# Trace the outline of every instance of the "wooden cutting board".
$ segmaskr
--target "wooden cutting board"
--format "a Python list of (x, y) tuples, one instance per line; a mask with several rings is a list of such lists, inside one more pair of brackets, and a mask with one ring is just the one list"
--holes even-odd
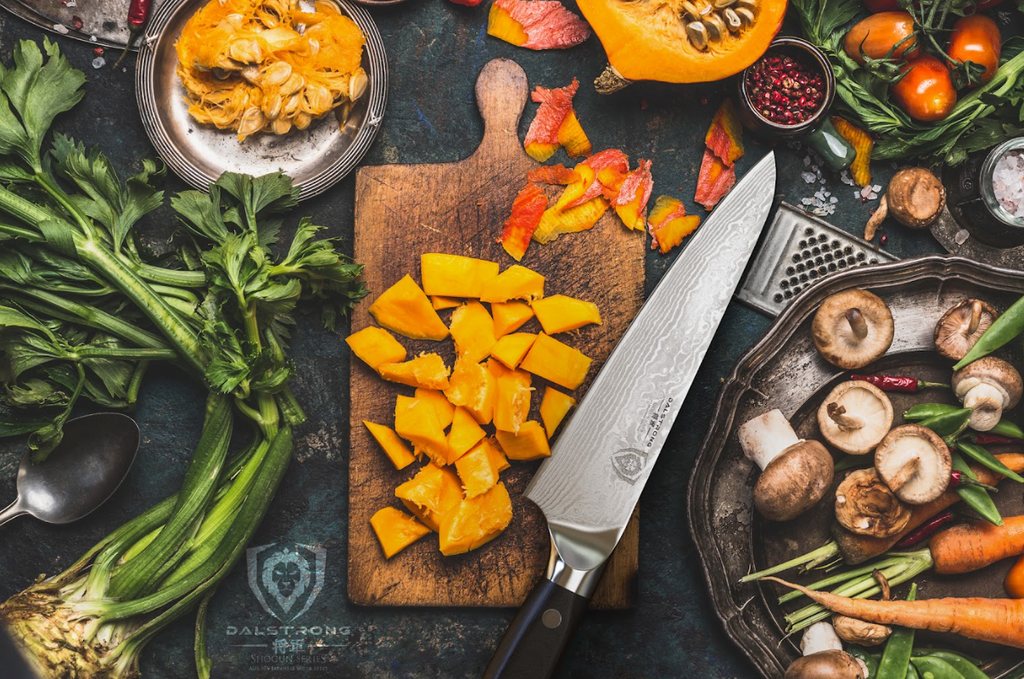
[[(496, 242), (517, 191), (526, 184), (526, 173), (538, 164), (525, 154), (516, 132), (528, 95), (527, 75), (516, 62), (497, 58), (484, 67), (476, 83), (476, 97), (486, 130), (480, 146), (468, 159), (452, 163), (363, 167), (356, 174), (354, 258), (365, 265), (364, 279), (372, 294), (353, 311), (352, 330), (358, 331), (372, 322), (367, 310), (375, 297), (408, 273), (420, 282), (420, 254), (431, 252), (459, 254), (500, 262), (503, 269), (515, 263)], [(349, 510), (348, 594), (356, 604), (394, 606), (519, 606), (546, 567), (550, 544), (542, 513), (521, 495), (538, 464), (517, 462), (501, 475), (513, 499), (513, 520), (506, 532), (478, 550), (448, 558), (439, 553), (436, 535), (428, 536), (386, 561), (368, 519), (384, 505), (403, 508), (393, 489), (414, 475), (419, 463), (397, 472), (361, 423), (365, 420), (393, 426), (394, 399), (401, 393), (412, 395), (413, 389), (382, 381), (368, 366), (353, 357), (351, 377), (351, 424)], [(566, 294), (597, 303), (604, 325), (583, 328), (562, 338), (596, 360), (586, 383), (572, 394), (578, 399), (643, 303), (645, 237), (627, 231), (610, 210), (589, 233), (565, 235), (546, 245), (532, 244), (521, 263), (546, 276), (545, 294)], [(634, 602), (638, 554), (638, 522), (635, 514), (597, 590), (593, 605), (605, 608), (625, 608)], [(399, 337), (413, 355), (424, 350), (438, 352), (453, 366), (452, 342), (413, 341)], [(535, 318), (521, 331), (539, 332)], [(537, 419), (539, 397), (535, 397), (530, 419)], [(535, 377), (532, 385), (543, 394), (544, 381)], [(441, 315), (448, 323), (450, 310)]]

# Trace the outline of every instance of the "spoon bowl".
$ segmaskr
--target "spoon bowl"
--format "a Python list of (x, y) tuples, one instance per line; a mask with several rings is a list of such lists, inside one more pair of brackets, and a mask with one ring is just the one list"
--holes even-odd
[(28, 514), (50, 524), (66, 524), (85, 517), (105, 502), (119, 487), (134, 462), (140, 442), (140, 431), (134, 419), (119, 413), (96, 413), (69, 420), (64, 427), (64, 437), (43, 463), (31, 463), (31, 450), (22, 457), (17, 476), (18, 499), (0, 514), (0, 525), (16, 516)]

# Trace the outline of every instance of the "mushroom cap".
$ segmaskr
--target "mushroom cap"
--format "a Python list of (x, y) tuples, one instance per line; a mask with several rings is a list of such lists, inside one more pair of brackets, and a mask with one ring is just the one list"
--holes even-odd
[(821, 443), (811, 440), (801, 440), (785, 449), (763, 471), (756, 484), (753, 492), (755, 509), (765, 518), (774, 521), (787, 521), (797, 517), (815, 505), (825, 496), (831, 485), (834, 473), (834, 463), (831, 456)]
[(926, 228), (938, 218), (945, 206), (945, 190), (940, 180), (927, 169), (917, 167), (903, 169), (894, 174), (887, 187), (885, 196), (887, 201), (889, 214), (902, 224), (911, 228)]
[(1013, 408), (1020, 402), (1024, 386), (1019, 372), (1008, 362), (993, 356), (986, 356), (969, 364), (952, 375), (951, 385), (958, 399), (963, 400), (968, 391), (981, 384), (988, 384), (1000, 391), (1003, 398), (1003, 410)]
[[(892, 342), (894, 330), (892, 314), (884, 301), (869, 291), (857, 289), (851, 289), (830, 296), (824, 300), (815, 315), (812, 324), (812, 338), (819, 353), (827, 362), (844, 369), (862, 368), (885, 354)], [(866, 325), (866, 334), (859, 338), (846, 313), (856, 309)]]
[[(822, 437), (830, 444), (848, 454), (857, 455), (865, 454), (874, 449), (890, 430), (894, 417), (892, 403), (886, 394), (874, 385), (864, 381), (847, 381), (836, 386), (824, 400), (818, 411), (818, 422)], [(845, 426), (839, 422), (830, 414), (829, 409), (833, 405), (842, 408), (844, 417), (860, 420), (863, 426)]]
[(846, 477), (836, 490), (835, 513), (837, 521), (844, 527), (853, 533), (881, 538), (891, 537), (904, 529), (910, 521), (911, 513), (910, 507), (899, 500), (878, 475), (874, 467), (854, 471)]
[(937, 352), (944, 357), (957, 361), (963, 358), (998, 316), (998, 312), (986, 302), (974, 299), (964, 299), (944, 313), (936, 325), (934, 333), (934, 339)]
[(843, 615), (833, 615), (832, 623), (838, 636), (847, 643), (868, 646), (876, 646), (884, 642), (892, 634), (892, 628), (888, 626), (864, 621)]
[[(909, 504), (925, 504), (938, 498), (948, 488), (952, 467), (949, 449), (943, 439), (929, 429), (917, 424), (908, 424), (894, 428), (879, 444), (875, 453), (875, 467), (880, 477), (899, 499)], [(911, 472), (903, 472), (907, 464), (914, 464), (914, 458), (918, 459), (917, 467)]]
[(784, 675), (784, 679), (864, 679), (865, 675), (862, 666), (850, 655), (844, 651), (838, 650), (828, 650), (799, 658), (791, 664)]

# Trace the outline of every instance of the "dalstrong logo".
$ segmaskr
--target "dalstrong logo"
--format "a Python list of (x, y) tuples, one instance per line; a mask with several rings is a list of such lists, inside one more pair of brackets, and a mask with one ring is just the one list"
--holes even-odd
[(282, 622), (290, 622), (298, 618), (309, 609), (323, 588), (326, 560), (326, 550), (320, 546), (312, 546), (295, 543), (275, 543), (247, 549), (248, 582), (253, 592), (266, 612)]
[(613, 454), (611, 459), (614, 470), (619, 477), (632, 485), (639, 479), (646, 465), (647, 455), (642, 451), (635, 448), (626, 448)]

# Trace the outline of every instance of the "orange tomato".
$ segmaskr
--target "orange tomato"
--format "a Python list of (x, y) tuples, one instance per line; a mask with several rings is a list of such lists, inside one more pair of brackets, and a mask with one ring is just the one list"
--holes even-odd
[(957, 101), (957, 95), (949, 72), (944, 64), (938, 59), (929, 55), (922, 55), (908, 62), (901, 70), (904, 74), (902, 78), (890, 87), (890, 93), (898, 105), (911, 117), (920, 121), (937, 121), (946, 117)]
[(986, 68), (981, 77), (982, 83), (990, 80), (999, 66), (1001, 47), (1001, 35), (997, 23), (988, 16), (977, 14), (959, 19), (954, 25), (947, 52), (948, 56), (955, 60), (963, 62), (971, 61)]
[(1004, 588), (1008, 595), (1013, 598), (1024, 598), (1024, 556), (1022, 556), (1015, 564), (1008, 573), (1004, 582)]
[[(863, 65), (866, 57), (873, 59), (880, 59), (887, 56), (910, 59), (918, 55), (919, 49), (914, 34), (914, 23), (910, 14), (905, 11), (878, 12), (865, 18), (853, 26), (846, 35), (844, 42), (844, 50), (848, 56)], [(889, 55), (890, 49), (894, 52)]]

